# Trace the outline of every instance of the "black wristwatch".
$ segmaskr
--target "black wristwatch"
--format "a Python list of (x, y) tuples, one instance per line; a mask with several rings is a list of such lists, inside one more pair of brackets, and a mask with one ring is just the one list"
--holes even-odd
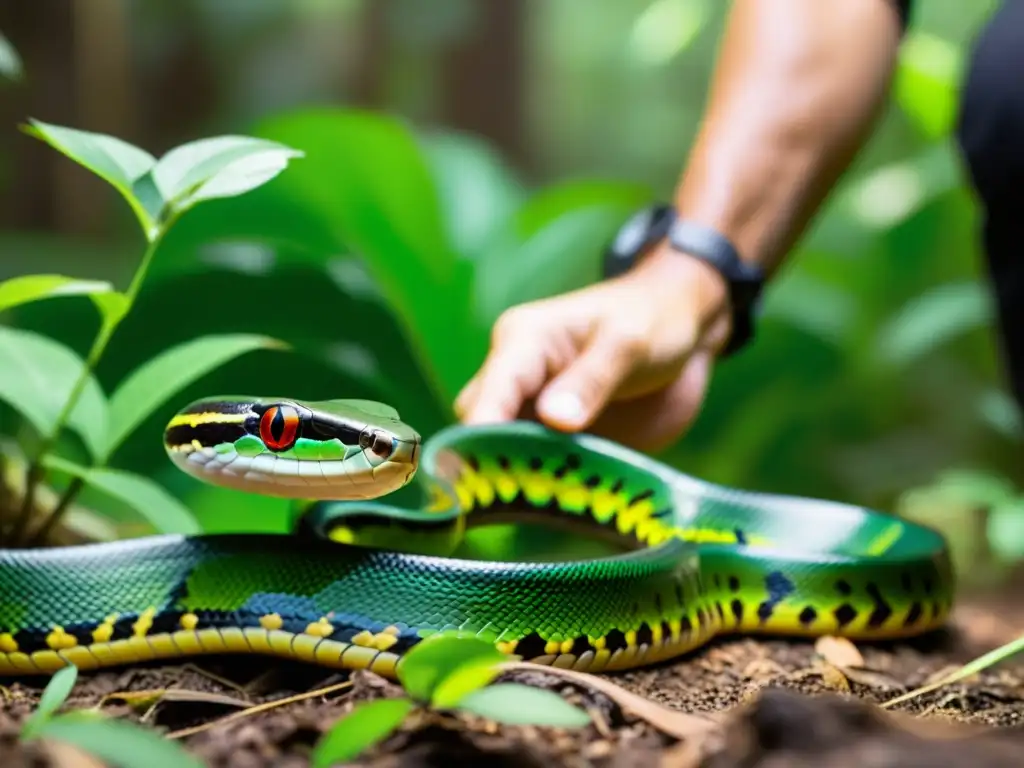
[(732, 315), (732, 330), (729, 340), (721, 353), (723, 357), (733, 354), (748, 343), (754, 332), (753, 316), (757, 310), (764, 283), (763, 271), (757, 266), (745, 263), (729, 240), (711, 228), (679, 218), (675, 209), (669, 205), (659, 204), (641, 210), (624, 224), (606, 250), (604, 258), (604, 277), (609, 278), (626, 272), (659, 243), (666, 240), (673, 249), (708, 263), (720, 273), (728, 286)]

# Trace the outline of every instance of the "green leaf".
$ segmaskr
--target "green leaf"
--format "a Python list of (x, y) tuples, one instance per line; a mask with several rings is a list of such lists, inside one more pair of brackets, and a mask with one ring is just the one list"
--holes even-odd
[(455, 707), (470, 693), (482, 688), (492, 682), (501, 672), (500, 665), (490, 658), (477, 662), (468, 662), (462, 664), (437, 683), (431, 697), (431, 706), (440, 709), (450, 709)]
[(398, 728), (406, 717), (417, 705), (407, 698), (395, 699), (384, 699), (358, 705), (352, 712), (338, 720), (318, 742), (311, 756), (311, 768), (328, 768), (351, 761), (368, 748), (381, 742)]
[(502, 723), (512, 725), (532, 725), (567, 728), (583, 727), (591, 723), (591, 718), (585, 711), (570, 704), (552, 691), (514, 683), (499, 683), (470, 694), (460, 702), (459, 709)]
[(955, 120), (963, 62), (961, 51), (957, 44), (920, 30), (910, 30), (901, 44), (900, 59), (893, 85), (895, 100), (928, 138), (935, 139), (948, 134)]
[(162, 487), (153, 481), (143, 476), (116, 469), (84, 467), (56, 456), (49, 455), (44, 461), (47, 467), (81, 478), (90, 486), (128, 505), (146, 519), (161, 533), (192, 534), (200, 532), (200, 528), (191, 511)]
[(133, 191), (135, 183), (155, 165), (156, 159), (144, 150), (113, 136), (49, 124), (31, 118), (25, 132), (42, 140), (63, 154), (104, 179), (119, 191), (131, 207), (148, 238), (152, 239), (156, 235), (155, 222)]
[(245, 334), (208, 335), (188, 341), (164, 351), (138, 368), (122, 382), (110, 398), (110, 433), (107, 456), (111, 454), (133, 430), (160, 406), (182, 389), (230, 360), (258, 349), (285, 349), (287, 344), (265, 336)]
[(49, 719), (36, 734), (37, 738), (50, 739), (72, 745), (115, 768), (203, 768), (203, 763), (184, 749), (179, 742), (166, 738), (154, 730), (126, 721), (109, 719), (97, 713), (85, 712), (74, 712)]
[(476, 258), (523, 201), (525, 196), (523, 188), (496, 151), (477, 137), (455, 133), (439, 133), (421, 136), (420, 142), (436, 179), (442, 212), (450, 240), (455, 248), (463, 257)]
[(4, 311), (25, 303), (63, 296), (79, 296), (83, 295), (94, 296), (114, 292), (114, 288), (109, 282), (84, 280), (55, 274), (40, 274), (14, 277), (0, 283), (0, 312)]
[[(53, 433), (58, 418), (84, 366), (84, 362), (75, 352), (55, 341), (30, 331), (0, 326), (0, 398), (21, 414), (42, 435)], [(78, 434), (93, 456), (101, 455), (105, 449), (108, 431), (108, 406), (104, 394), (96, 380), (90, 375), (80, 397), (68, 420), (68, 427)]]
[(554, 187), (534, 197), (515, 215), (501, 244), (478, 259), (475, 283), (475, 301), (478, 320), (488, 327), (510, 306), (554, 295), (585, 286), (600, 279), (604, 249), (622, 223), (642, 205), (650, 200), (650, 193), (644, 188), (634, 185), (597, 182), (575, 182)]
[(463, 667), (471, 666), (476, 667), (489, 663), (496, 665), (508, 660), (493, 644), (474, 636), (434, 635), (421, 641), (404, 656), (397, 670), (398, 677), (406, 691), (417, 701), (431, 702), (435, 692), (447, 678)]
[(933, 351), (957, 336), (991, 324), (994, 313), (991, 296), (980, 282), (970, 282), (939, 285), (906, 303), (891, 320), (879, 331), (877, 351), (881, 360), (888, 364), (905, 366)]
[(202, 200), (237, 196), (260, 186), (274, 178), (286, 167), (291, 159), (304, 156), (302, 152), (269, 140), (242, 136), (223, 136), (190, 142), (171, 150), (157, 162), (153, 170), (153, 178), (161, 196), (180, 214)]
[(53, 675), (47, 684), (40, 698), (37, 708), (25, 722), (22, 728), (22, 738), (29, 739), (36, 735), (50, 717), (66, 700), (77, 680), (78, 668), (72, 664), (62, 668)]
[(14, 81), (21, 81), (23, 74), (23, 67), (21, 59), (17, 51), (6, 37), (0, 32), (0, 74)]
[(1009, 562), (1014, 562), (1024, 558), (1024, 495), (1002, 504), (990, 510), (987, 523), (987, 537), (992, 551), (1000, 558)]
[(262, 124), (256, 133), (305, 151), (308, 161), (281, 178), (274, 191), (283, 199), (302, 203), (306, 211), (329, 224), (337, 240), (337, 247), (359, 254), (411, 342), (412, 350), (436, 396), (447, 405), (476, 364), (462, 340), (466, 285), (458, 280), (456, 253), (447, 238), (436, 185), (424, 155), (410, 131), (398, 120), (377, 114), (343, 110), (319, 110), (276, 117)]

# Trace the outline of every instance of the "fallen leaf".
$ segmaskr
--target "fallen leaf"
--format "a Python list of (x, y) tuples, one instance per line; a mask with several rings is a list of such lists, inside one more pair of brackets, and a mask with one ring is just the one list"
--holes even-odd
[(763, 657), (752, 660), (743, 670), (742, 676), (749, 679), (758, 679), (766, 681), (776, 676), (785, 674), (786, 670), (779, 664), (775, 661), (767, 657)]
[(822, 636), (815, 642), (815, 652), (829, 663), (841, 669), (849, 667), (862, 667), (866, 664), (861, 654), (854, 644), (846, 638), (831, 636)]
[(825, 660), (820, 663), (819, 672), (825, 685), (831, 689), (843, 692), (850, 692), (849, 682), (843, 671), (837, 666)]
[(905, 687), (903, 683), (888, 675), (875, 669), (865, 668), (851, 668), (844, 668), (843, 672), (849, 680), (864, 686), (875, 689), (901, 689)]
[(251, 706), (251, 702), (228, 696), (214, 693), (177, 689), (150, 689), (152, 690), (116, 692), (105, 695), (99, 702), (99, 707), (111, 700), (120, 700), (135, 709), (147, 709), (161, 701), (191, 702), (220, 704), (233, 707), (244, 708)]

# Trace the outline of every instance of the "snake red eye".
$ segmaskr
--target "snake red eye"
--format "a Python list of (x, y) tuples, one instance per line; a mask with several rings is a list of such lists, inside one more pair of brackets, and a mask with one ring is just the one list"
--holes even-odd
[(283, 405), (269, 407), (261, 417), (259, 430), (261, 439), (268, 448), (273, 451), (286, 451), (294, 445), (297, 439), (300, 425), (300, 417), (298, 412), (293, 406)]

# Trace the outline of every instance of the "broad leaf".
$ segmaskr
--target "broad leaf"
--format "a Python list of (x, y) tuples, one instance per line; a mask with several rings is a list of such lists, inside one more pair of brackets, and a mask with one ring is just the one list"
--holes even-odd
[(465, 697), (459, 705), (459, 709), (502, 723), (512, 725), (533, 725), (549, 727), (576, 728), (589, 725), (592, 719), (585, 711), (570, 704), (552, 691), (514, 683), (499, 683), (474, 692)]
[(22, 738), (29, 739), (33, 737), (51, 716), (63, 705), (74, 686), (77, 680), (78, 670), (74, 665), (68, 665), (57, 671), (48, 682), (41, 696), (36, 709), (25, 722), (22, 728)]
[(14, 81), (21, 81), (23, 74), (23, 67), (21, 59), (17, 51), (6, 37), (0, 32), (0, 74)]
[(477, 667), (490, 663), (497, 665), (508, 660), (507, 656), (501, 652), (491, 643), (472, 636), (434, 635), (423, 640), (411, 649), (400, 662), (397, 673), (404, 688), (414, 699), (423, 702), (431, 702), (435, 693), (446, 679), (461, 668), (469, 666)]
[(71, 745), (102, 761), (113, 768), (203, 768), (203, 763), (191, 754), (178, 742), (166, 738), (153, 729), (126, 721), (109, 719), (97, 713), (81, 711), (55, 717), (46, 721), (36, 734), (38, 738), (50, 739)]
[(514, 305), (558, 294), (594, 283), (602, 277), (603, 251), (621, 224), (651, 197), (646, 190), (639, 186), (596, 182), (580, 182), (553, 187), (530, 200), (511, 221), (500, 243), (478, 260), (475, 284), (477, 319), (488, 328), (504, 310)]
[(264, 336), (243, 334), (230, 334), (201, 337), (170, 348), (142, 365), (123, 381), (110, 398), (110, 434), (108, 457), (138, 425), (179, 391), (230, 360), (257, 349), (283, 349), (286, 345), (282, 342)]
[(201, 530), (190, 510), (158, 484), (143, 476), (115, 469), (84, 467), (55, 456), (49, 456), (44, 461), (48, 467), (81, 478), (88, 485), (128, 505), (148, 521), (161, 533), (194, 534)]
[(0, 283), (0, 312), (7, 310), (25, 303), (64, 296), (79, 296), (84, 295), (95, 296), (114, 292), (114, 288), (109, 282), (84, 280), (55, 274), (39, 274), (14, 277)]
[(421, 136), (420, 141), (437, 183), (442, 213), (451, 243), (462, 257), (476, 258), (525, 199), (525, 191), (497, 152), (478, 138), (455, 133), (440, 133)]
[(134, 184), (151, 169), (157, 160), (152, 155), (140, 148), (113, 136), (48, 124), (32, 118), (26, 132), (44, 141), (68, 157), (101, 177), (117, 189), (131, 206), (148, 238), (155, 236), (154, 220), (133, 192)]
[(311, 768), (327, 768), (348, 763), (370, 747), (381, 742), (398, 728), (406, 717), (416, 706), (410, 699), (401, 698), (378, 700), (358, 705), (352, 712), (338, 720), (316, 745), (311, 757)]
[[(0, 398), (14, 408), (42, 435), (51, 435), (85, 363), (76, 353), (56, 341), (29, 331), (0, 326)], [(90, 376), (67, 422), (69, 428), (78, 434), (93, 456), (100, 456), (106, 448), (108, 431), (108, 407), (104, 394), (95, 379)]]
[(243, 136), (223, 136), (190, 142), (173, 149), (158, 161), (153, 171), (153, 178), (162, 198), (170, 203), (176, 212), (181, 213), (202, 200), (237, 196), (260, 186), (273, 178), (285, 168), (290, 159), (303, 156), (301, 152), (273, 141)]
[(456, 255), (446, 236), (436, 185), (419, 146), (404, 125), (388, 117), (359, 112), (338, 110), (295, 113), (264, 122), (256, 133), (305, 151), (308, 161), (298, 165), (274, 186), (279, 197), (302, 202), (306, 210), (332, 226), (340, 249), (344, 246), (360, 255), (408, 335), (418, 362), (439, 398), (448, 403), (470, 373), (461, 339), (465, 288), (457, 280)]

